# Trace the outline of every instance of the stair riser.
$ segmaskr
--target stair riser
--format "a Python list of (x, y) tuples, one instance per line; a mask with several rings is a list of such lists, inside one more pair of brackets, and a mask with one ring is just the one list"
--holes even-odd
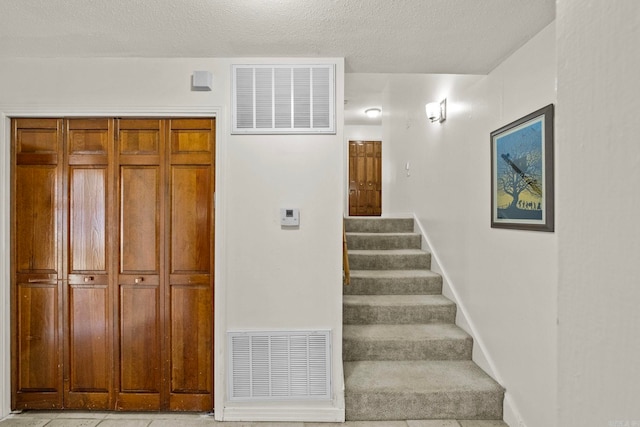
[(502, 415), (504, 392), (456, 392), (413, 393), (409, 391), (403, 393), (360, 393), (350, 392), (345, 394), (346, 414), (346, 420), (350, 421), (365, 420), (377, 421), (407, 419), (413, 420), (428, 419), (447, 419), (502, 420)]
[(403, 235), (389, 236), (379, 235), (381, 236), (369, 235), (365, 236), (361, 235), (351, 235), (347, 234), (347, 248), (350, 250), (380, 250), (403, 249), (421, 249), (421, 237), (418, 235)]
[(401, 255), (397, 254), (352, 254), (349, 254), (349, 267), (353, 270), (396, 270), (419, 269), (430, 269), (431, 257), (429, 253), (411, 254), (405, 254)]
[(405, 219), (383, 218), (347, 218), (345, 221), (345, 232), (376, 232), (381, 233), (410, 232), (414, 232), (414, 222), (412, 218)]
[(373, 361), (390, 360), (471, 360), (472, 340), (469, 338), (456, 340), (452, 339), (417, 341), (394, 341), (350, 339), (343, 339), (343, 361), (350, 361), (373, 360)]
[(373, 307), (366, 305), (344, 305), (343, 312), (343, 324), (414, 324), (437, 323), (453, 323), (455, 320), (456, 308), (454, 304), (434, 307), (427, 307), (419, 305), (415, 306), (379, 306)]
[(360, 278), (351, 276), (350, 285), (343, 288), (345, 295), (417, 295), (422, 294), (431, 295), (440, 294), (442, 290), (442, 277), (424, 278)]

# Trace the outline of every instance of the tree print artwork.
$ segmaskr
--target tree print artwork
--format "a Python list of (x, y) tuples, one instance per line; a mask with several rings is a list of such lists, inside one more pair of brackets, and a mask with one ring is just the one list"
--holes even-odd
[(544, 206), (544, 187), (542, 133), (543, 121), (539, 119), (532, 122), (526, 123), (505, 135), (495, 139), (496, 167), (496, 206), (498, 219), (542, 220)]
[(550, 104), (490, 133), (491, 151), (491, 227), (553, 232), (554, 228), (553, 142), (554, 138), (554, 105)]

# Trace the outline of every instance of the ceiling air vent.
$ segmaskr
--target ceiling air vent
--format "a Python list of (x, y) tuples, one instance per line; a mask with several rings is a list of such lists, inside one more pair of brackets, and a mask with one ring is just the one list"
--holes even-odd
[(230, 400), (301, 400), (316, 399), (325, 400), (330, 399), (330, 375), (331, 371), (330, 358), (330, 331), (256, 331), (228, 332), (230, 354), (229, 391)]
[(335, 66), (331, 64), (324, 65), (232, 65), (232, 110), (233, 122), (232, 133), (237, 134), (335, 134)]

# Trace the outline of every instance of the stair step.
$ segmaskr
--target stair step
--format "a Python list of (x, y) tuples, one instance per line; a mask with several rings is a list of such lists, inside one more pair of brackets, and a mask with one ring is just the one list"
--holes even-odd
[(471, 361), (359, 361), (344, 363), (346, 420), (367, 420), (474, 419), (501, 420), (504, 389)]
[(378, 232), (383, 233), (412, 232), (414, 231), (414, 222), (413, 218), (390, 218), (371, 217), (367, 218), (345, 218), (345, 232), (365, 232), (374, 233)]
[(406, 325), (343, 325), (343, 361), (373, 360), (471, 360), (472, 340), (468, 334), (458, 327), (452, 324), (410, 324)]
[(465, 425), (475, 425), (473, 420), (493, 426), (506, 426), (502, 421), (504, 389), (471, 361), (473, 338), (455, 325), (456, 305), (442, 295), (442, 277), (430, 270), (432, 254), (421, 250), (422, 236), (414, 231), (414, 219), (358, 217), (344, 219), (351, 274), (351, 285), (343, 287), (343, 349), (346, 414), (346, 420), (382, 421), (391, 426), (390, 420), (469, 420), (465, 421), (449, 421)]
[(455, 322), (456, 306), (453, 302), (441, 295), (343, 295), (343, 324), (413, 324), (436, 323), (451, 323)]
[(416, 233), (358, 233), (350, 232), (346, 234), (348, 250), (379, 250), (402, 249), (420, 249), (422, 241), (420, 235)]
[(440, 294), (442, 290), (442, 276), (429, 270), (351, 270), (350, 275), (350, 285), (342, 288), (345, 295), (398, 295), (421, 294)]
[(414, 249), (400, 249), (396, 250), (351, 250), (348, 252), (350, 269), (357, 270), (391, 270), (414, 269), (429, 269), (431, 261), (431, 254), (422, 250)]

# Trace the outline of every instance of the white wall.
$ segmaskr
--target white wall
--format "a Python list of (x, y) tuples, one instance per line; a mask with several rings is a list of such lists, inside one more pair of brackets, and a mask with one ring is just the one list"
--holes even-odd
[(640, 288), (638, 278), (638, 266), (640, 258), (640, 200), (638, 186), (640, 182), (640, 71), (640, 3), (636, 0), (620, 0), (613, 2), (574, 0), (559, 0), (557, 4), (558, 86), (557, 134), (558, 140), (558, 203), (560, 207), (557, 224), (560, 249), (558, 314), (559, 330), (558, 426), (640, 426)]
[[(216, 418), (273, 419), (292, 417), (311, 420), (340, 420), (344, 418), (343, 384), (341, 358), (342, 304), (341, 256), (343, 137), (344, 64), (342, 59), (290, 59), (295, 63), (336, 63), (337, 134), (318, 136), (229, 136), (230, 64), (242, 60), (216, 59), (124, 59), (0, 59), (0, 178), (0, 228), (3, 232), (0, 242), (0, 272), (2, 300), (8, 301), (9, 197), (8, 169), (9, 159), (8, 117), (15, 115), (217, 115), (216, 193), (215, 364), (215, 398)], [(231, 405), (226, 400), (226, 331), (234, 329), (275, 329), (332, 329), (333, 401)], [(8, 372), (9, 355), (8, 338), (8, 302), (0, 306), (0, 368)], [(190, 92), (190, 76), (194, 70), (211, 70), (214, 76), (214, 90), (210, 92)], [(299, 230), (281, 230), (278, 219), (280, 207), (300, 207), (301, 223)], [(0, 375), (1, 415), (8, 412), (9, 379)], [(251, 63), (278, 63), (286, 59), (244, 60)]]
[(344, 137), (346, 142), (353, 140), (358, 140), (381, 141), (382, 139), (382, 126), (378, 125), (344, 125)]
[[(555, 426), (556, 388), (556, 362), (557, 234), (549, 233), (496, 229), (490, 228), (490, 132), (556, 100), (555, 81), (556, 66), (555, 29), (553, 23), (486, 76), (420, 75), (392, 75), (385, 94), (383, 134), (388, 146), (382, 169), (387, 171), (388, 196), (384, 214), (415, 213), (428, 238), (447, 283), (445, 295), (457, 299), (459, 311), (457, 323), (474, 335), (474, 360), (507, 388), (504, 419), (514, 427), (521, 421), (528, 427)], [(441, 124), (428, 123), (424, 110), (425, 102), (438, 101), (447, 96), (448, 118)], [(411, 163), (408, 177), (405, 168), (406, 162)]]

